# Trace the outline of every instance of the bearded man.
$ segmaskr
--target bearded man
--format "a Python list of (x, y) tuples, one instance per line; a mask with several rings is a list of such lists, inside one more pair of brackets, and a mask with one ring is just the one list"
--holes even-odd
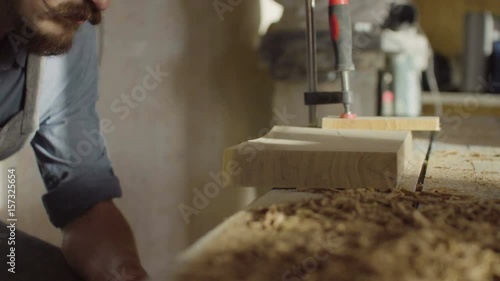
[[(0, 239), (0, 251), (1, 275), (8, 274), (7, 278), (0, 277), (1, 280), (71, 281), (75, 280), (96, 281), (139, 281), (148, 280), (147, 274), (141, 265), (131, 230), (125, 218), (111, 200), (121, 196), (120, 184), (113, 172), (104, 140), (100, 132), (100, 123), (96, 110), (96, 102), (98, 98), (98, 61), (97, 57), (95, 27), (101, 20), (101, 12), (109, 7), (110, 0), (0, 0), (0, 104), (0, 162), (18, 152), (24, 145), (31, 144), (47, 190), (42, 199), (52, 224), (62, 230), (63, 240), (61, 250), (18, 231), (14, 245), (7, 239)], [(0, 223), (0, 235), (12, 228), (12, 222)], [(7, 271), (8, 263), (13, 260), (15, 269)]]

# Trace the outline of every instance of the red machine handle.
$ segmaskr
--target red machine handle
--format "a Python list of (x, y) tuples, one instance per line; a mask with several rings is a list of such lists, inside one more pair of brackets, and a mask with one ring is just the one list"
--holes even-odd
[(337, 63), (336, 65), (337, 71), (353, 71), (355, 68), (352, 59), (352, 48), (353, 46), (351, 21), (349, 8), (348, 4), (349, 0), (329, 0), (329, 9), (331, 37), (333, 42)]

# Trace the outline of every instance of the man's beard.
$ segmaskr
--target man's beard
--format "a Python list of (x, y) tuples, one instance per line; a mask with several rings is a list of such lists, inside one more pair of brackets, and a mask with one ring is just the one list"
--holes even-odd
[[(30, 36), (24, 36), (24, 41), (27, 51), (34, 54), (45, 56), (61, 55), (70, 51), (73, 45), (74, 36), (80, 25), (78, 21), (88, 21), (94, 25), (100, 24), (102, 17), (101, 12), (92, 1), (85, 0), (83, 3), (67, 3), (61, 4), (54, 8), (47, 7), (47, 11), (35, 16), (35, 18), (27, 20), (20, 18), (15, 33), (19, 35), (26, 34)], [(56, 24), (62, 28), (62, 32), (56, 33), (45, 31), (38, 27), (32, 22), (41, 20), (46, 20)]]

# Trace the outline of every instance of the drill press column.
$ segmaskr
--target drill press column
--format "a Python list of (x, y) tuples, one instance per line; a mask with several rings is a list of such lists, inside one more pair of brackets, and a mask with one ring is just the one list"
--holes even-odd
[[(306, 0), (306, 10), (307, 32), (306, 36), (308, 41), (306, 42), (307, 48), (307, 71), (309, 87), (309, 92), (313, 93), (317, 91), (317, 59), (316, 54), (317, 50), (316, 43), (315, 13), (315, 0)], [(309, 107), (309, 127), (317, 127), (317, 120), (316, 105), (312, 103)]]

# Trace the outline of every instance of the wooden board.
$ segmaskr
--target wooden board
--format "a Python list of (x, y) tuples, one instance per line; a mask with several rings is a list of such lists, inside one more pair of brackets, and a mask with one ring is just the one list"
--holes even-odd
[(451, 122), (443, 124), (443, 131), (437, 136), (433, 142), (424, 184), (424, 191), (434, 191), (474, 196), (492, 199), (500, 199), (500, 118), (476, 117), (472, 118), (456, 119), (461, 122)]
[(225, 187), (296, 188), (300, 189), (321, 188), (395, 188), (403, 176), (406, 158), (411, 156), (411, 133), (407, 131), (382, 131), (338, 130), (327, 130), (315, 128), (306, 128), (277, 126), (268, 134), (262, 138), (246, 142), (230, 148), (225, 151), (223, 169), (227, 177)]
[(440, 131), (440, 126), (439, 117), (359, 117), (355, 119), (343, 119), (339, 117), (324, 117), (322, 123), (322, 129), (344, 129), (367, 130), (391, 130), (414, 131)]

